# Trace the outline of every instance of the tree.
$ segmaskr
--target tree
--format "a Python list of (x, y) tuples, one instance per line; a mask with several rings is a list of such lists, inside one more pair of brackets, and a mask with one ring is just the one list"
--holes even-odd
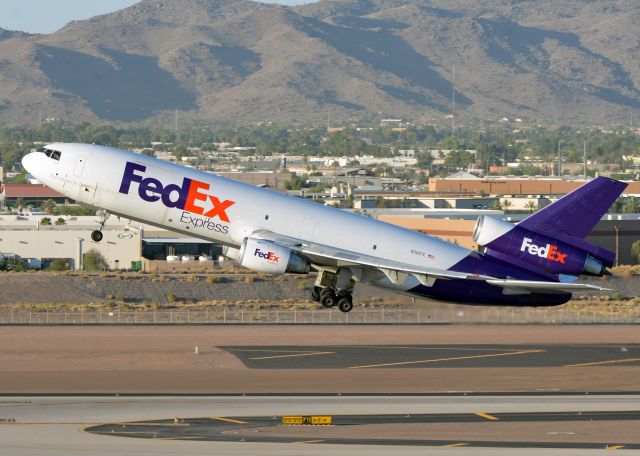
[(501, 206), (504, 212), (507, 213), (512, 204), (510, 201), (505, 199), (501, 202)]
[(640, 263), (640, 240), (637, 240), (632, 244), (631, 249), (631, 253), (636, 263)]
[(89, 249), (84, 255), (83, 266), (85, 271), (103, 271), (108, 270), (108, 264), (106, 260), (102, 254), (94, 249)]
[(449, 153), (445, 159), (445, 164), (457, 168), (468, 168), (470, 164), (474, 162), (474, 158), (472, 154), (464, 150), (454, 150)]
[(52, 261), (48, 269), (52, 271), (65, 271), (69, 269), (69, 264), (67, 259), (59, 258), (57, 258)]
[(535, 201), (528, 201), (525, 205), (525, 206), (529, 211), (531, 213), (535, 212), (538, 208), (538, 206)]
[(47, 217), (43, 217), (40, 222), (41, 225), (51, 225), (51, 218)]
[(635, 197), (631, 197), (627, 199), (623, 205), (623, 211), (626, 213), (636, 213), (640, 212), (640, 199), (639, 199)]
[(65, 225), (66, 223), (65, 219), (61, 217), (60, 217), (55, 221), (55, 225)]
[(51, 200), (53, 199), (48, 199), (43, 205), (43, 207), (45, 211), (48, 215), (53, 215), (56, 205), (55, 201)]

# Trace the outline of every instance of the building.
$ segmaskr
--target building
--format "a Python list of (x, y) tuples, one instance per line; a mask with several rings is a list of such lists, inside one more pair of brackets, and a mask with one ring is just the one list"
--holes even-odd
[(42, 225), (42, 216), (29, 216), (3, 215), (0, 219), (0, 255), (16, 255), (28, 260), (31, 266), (37, 268), (47, 268), (52, 261), (58, 259), (66, 259), (71, 269), (79, 270), (83, 268), (84, 255), (91, 249), (98, 251), (105, 259), (110, 269), (137, 269), (142, 261), (144, 269), (166, 270), (153, 262), (166, 263), (169, 256), (180, 260), (184, 257), (197, 260), (201, 256), (207, 261), (196, 264), (200, 268), (213, 267), (213, 259), (218, 258), (221, 253), (221, 247), (210, 242), (112, 216), (103, 229), (104, 239), (98, 243), (91, 241), (90, 233), (99, 226), (95, 217), (64, 217), (65, 225)]
[(24, 207), (31, 205), (41, 207), (44, 202), (50, 199), (54, 201), (58, 204), (63, 204), (72, 202), (69, 198), (59, 193), (44, 185), (38, 184), (20, 184), (8, 183), (3, 185), (3, 190), (0, 194), (0, 207), (11, 207), (16, 208), (19, 202)]
[[(442, 193), (447, 192), (495, 195), (564, 195), (585, 184), (585, 180), (570, 180), (547, 178), (513, 178), (491, 179), (463, 179), (431, 178), (428, 185), (429, 191)], [(640, 182), (629, 182), (624, 194), (640, 195)]]
[[(411, 212), (400, 209), (394, 215), (394, 209), (389, 209), (376, 214), (378, 219), (433, 236), (437, 237), (473, 250), (477, 250), (479, 246), (473, 241), (472, 236), (477, 217), (481, 214), (489, 214), (516, 223), (527, 217), (530, 214), (518, 214), (500, 215), (500, 211), (467, 211), (461, 211), (457, 214), (453, 211), (432, 211), (428, 212), (418, 210)], [(631, 254), (631, 247), (634, 242), (640, 239), (640, 214), (606, 214), (595, 227), (586, 239), (590, 243), (596, 244), (616, 253), (618, 264), (634, 264), (638, 261)]]

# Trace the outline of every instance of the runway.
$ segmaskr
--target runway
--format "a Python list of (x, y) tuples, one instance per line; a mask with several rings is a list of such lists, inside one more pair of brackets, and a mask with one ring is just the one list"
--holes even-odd
[[(0, 454), (21, 456), (82, 454), (88, 456), (126, 454), (233, 454), (244, 455), (335, 454), (339, 455), (364, 454), (432, 455), (447, 454), (513, 454), (513, 448), (518, 448), (518, 454), (540, 455), (544, 454), (575, 455), (611, 448), (632, 450), (640, 447), (639, 433), (640, 395), (610, 395), (522, 396), (507, 396), (347, 397), (144, 397), (16, 397), (0, 399)], [(318, 414), (336, 416), (335, 426), (312, 430), (323, 435), (310, 435), (308, 426), (291, 430), (273, 425), (281, 415)], [(346, 437), (340, 432), (357, 433), (360, 425), (366, 433), (368, 427), (383, 426), (401, 436), (395, 439), (381, 438), (376, 443), (370, 438)], [(501, 440), (463, 438), (481, 433), (491, 437), (505, 432), (499, 426), (536, 424), (536, 428), (513, 430)], [(432, 429), (427, 438), (413, 439), (401, 429), (432, 425), (445, 427)], [(211, 436), (225, 432), (225, 438), (214, 441), (191, 441), (194, 435), (202, 440), (203, 427), (209, 428)], [(594, 433), (598, 428), (616, 435), (614, 441)], [(621, 440), (621, 429), (628, 433), (627, 440)], [(248, 428), (239, 433), (244, 424), (238, 421), (248, 422)], [(573, 433), (555, 431), (573, 428)], [(277, 435), (285, 430), (295, 435)]]
[(254, 369), (359, 369), (382, 368), (485, 368), (532, 367), (575, 367), (624, 365), (640, 366), (640, 345), (598, 344), (570, 344), (505, 345), (466, 344), (462, 345), (358, 345), (341, 346), (327, 345), (320, 349), (316, 346), (253, 346), (219, 347), (240, 359), (247, 368)]
[[(640, 420), (640, 411), (614, 412), (549, 412), (527, 413), (496, 413), (490, 414), (482, 412), (443, 414), (357, 415), (340, 415), (333, 417), (318, 417), (324, 419), (331, 418), (331, 424), (310, 426), (302, 429), (295, 426), (282, 426), (283, 417), (224, 417), (178, 418), (141, 422), (111, 423), (88, 427), (85, 431), (92, 433), (120, 437), (201, 441), (283, 443), (313, 443), (349, 445), (443, 446), (530, 448), (585, 448), (601, 449), (611, 444), (600, 442), (552, 441), (502, 440), (474, 440), (462, 437), (455, 440), (426, 438), (386, 438), (375, 435), (362, 436), (359, 430), (363, 428), (383, 426), (387, 432), (392, 426), (400, 434), (410, 425), (435, 423), (444, 424), (500, 422), (500, 426), (494, 426), (494, 436), (504, 430), (503, 423), (544, 422), (573, 423), (574, 429), (584, 430), (578, 422), (600, 423), (608, 421), (633, 422)], [(616, 444), (619, 448), (640, 449), (640, 440), (631, 433), (627, 438), (633, 443)], [(348, 426), (351, 433), (350, 437), (335, 437), (332, 427)], [(269, 431), (286, 435), (267, 435)], [(581, 438), (590, 439), (594, 437), (590, 435)]]
[(292, 394), (351, 393), (384, 394), (470, 392), (478, 393), (551, 391), (558, 392), (631, 392), (639, 390), (640, 366), (640, 331), (634, 325), (542, 326), (451, 325), (395, 326), (257, 326), (83, 327), (5, 327), (0, 333), (0, 393), (29, 394), (69, 393), (246, 394)]
[[(114, 455), (327, 455), (513, 455), (572, 455), (599, 454), (606, 448), (636, 452), (640, 441), (640, 333), (635, 326), (357, 326), (341, 327), (309, 326), (113, 327), (40, 327), (2, 328), (0, 342), (0, 456)], [(336, 425), (319, 428), (274, 426), (283, 415), (332, 415)]]

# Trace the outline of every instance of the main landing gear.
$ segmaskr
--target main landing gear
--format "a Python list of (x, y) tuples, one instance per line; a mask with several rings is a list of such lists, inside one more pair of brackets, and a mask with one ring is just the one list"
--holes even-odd
[(109, 213), (103, 210), (99, 210), (96, 215), (98, 215), (99, 219), (98, 221), (100, 225), (99, 229), (92, 231), (91, 238), (94, 242), (98, 243), (103, 239), (103, 235), (102, 231), (110, 215)]
[(353, 299), (351, 294), (349, 291), (345, 290), (338, 291), (328, 287), (323, 288), (318, 286), (314, 286), (311, 292), (311, 299), (320, 303), (324, 308), (329, 308), (337, 306), (340, 311), (345, 313), (350, 312), (353, 308)]
[(353, 299), (352, 294), (355, 284), (353, 279), (351, 270), (347, 268), (342, 268), (334, 272), (325, 270), (320, 270), (314, 287), (311, 292), (311, 298), (326, 308), (337, 306), (340, 311), (345, 313), (350, 312), (353, 308)]

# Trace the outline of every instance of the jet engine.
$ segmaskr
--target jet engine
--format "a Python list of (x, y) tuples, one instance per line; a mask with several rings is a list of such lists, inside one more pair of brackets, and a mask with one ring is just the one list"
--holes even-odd
[(481, 216), (478, 220), (474, 229), (473, 236), (474, 241), (485, 248), (485, 254), (528, 269), (546, 273), (570, 275), (578, 275), (583, 274), (599, 276), (606, 274), (606, 268), (613, 265), (613, 253), (601, 247), (590, 244), (583, 240), (566, 236), (562, 239), (553, 238), (497, 218)]
[(310, 269), (310, 262), (289, 248), (273, 242), (249, 237), (245, 239), (239, 249), (227, 247), (223, 250), (223, 254), (227, 257), (234, 259), (242, 266), (255, 271), (271, 274), (297, 273), (304, 274), (308, 273)]

